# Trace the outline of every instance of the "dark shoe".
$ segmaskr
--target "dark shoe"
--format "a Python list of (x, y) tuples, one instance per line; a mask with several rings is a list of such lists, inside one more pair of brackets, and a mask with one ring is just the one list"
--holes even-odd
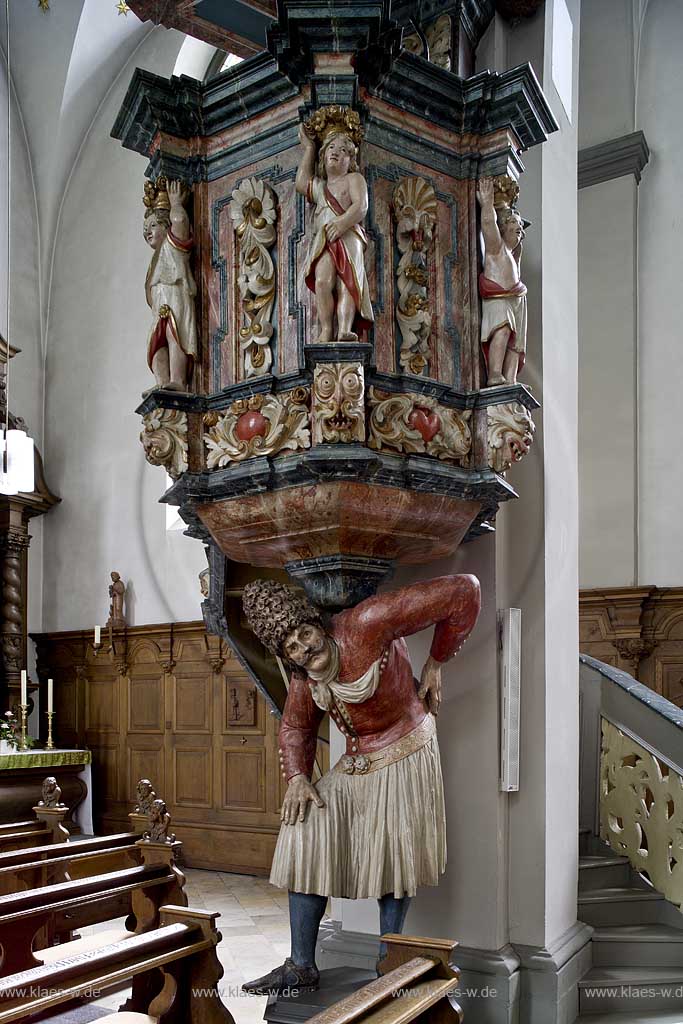
[(258, 995), (279, 994), (286, 990), (291, 994), (298, 992), (308, 992), (316, 990), (319, 985), (320, 974), (316, 967), (303, 967), (297, 965), (288, 957), (282, 966), (276, 968), (264, 976), (253, 981), (243, 984), (242, 989), (245, 993)]

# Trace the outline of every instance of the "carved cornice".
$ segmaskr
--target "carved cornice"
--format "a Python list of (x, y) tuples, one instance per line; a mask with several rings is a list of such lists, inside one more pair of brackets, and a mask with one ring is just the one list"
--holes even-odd
[(578, 154), (578, 188), (580, 189), (631, 174), (635, 177), (636, 183), (640, 183), (642, 171), (649, 161), (650, 152), (643, 131), (636, 132), (580, 150)]

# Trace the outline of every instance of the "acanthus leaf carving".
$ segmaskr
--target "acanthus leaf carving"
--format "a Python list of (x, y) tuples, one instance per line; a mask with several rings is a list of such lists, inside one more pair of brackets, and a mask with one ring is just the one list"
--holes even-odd
[(176, 479), (188, 468), (188, 421), (186, 413), (176, 409), (157, 408), (143, 416), (143, 430), (140, 435), (146, 458), (151, 465), (164, 467), (172, 479)]
[(275, 242), (277, 233), (275, 225), (277, 217), (276, 196), (272, 188), (257, 178), (251, 177), (243, 180), (233, 192), (230, 211), (238, 241), (239, 267), (237, 280), (245, 321), (239, 331), (240, 352), (244, 354), (244, 373), (247, 378), (269, 373), (272, 363), (272, 353), (270, 343), (273, 333), (272, 315), (275, 298), (275, 269), (269, 250)]
[(268, 395), (258, 394), (233, 402), (224, 414), (210, 413), (204, 416), (204, 425), (208, 428), (204, 438), (207, 449), (207, 468), (212, 469), (221, 468), (232, 462), (240, 462), (250, 457), (276, 454), (281, 451), (302, 449), (310, 447), (311, 437), (308, 421), (309, 416), (307, 403), (309, 396), (307, 388), (300, 387), (280, 395)]
[(428, 55), (425, 51), (423, 40), (417, 32), (403, 36), (403, 45), (409, 52), (425, 57), (432, 63), (439, 67), (450, 71), (452, 63), (452, 23), (450, 15), (444, 14), (432, 21), (426, 27), (422, 26), (422, 34), (428, 46)]
[(429, 364), (429, 342), (432, 320), (428, 294), (429, 272), (427, 257), (432, 245), (437, 209), (436, 194), (431, 184), (419, 177), (401, 179), (394, 190), (393, 204), (396, 221), (396, 242), (401, 254), (397, 269), (398, 300), (396, 307), (396, 316), (402, 340), (399, 358), (402, 369), (420, 376)]
[(355, 441), (365, 442), (364, 369), (360, 363), (322, 363), (315, 366), (312, 396), (312, 423), (314, 443), (349, 443)]
[(528, 409), (517, 401), (489, 406), (487, 411), (488, 419), (488, 464), (495, 472), (502, 473), (508, 470), (513, 463), (521, 460), (529, 451), (534, 439), (535, 426)]
[(471, 451), (472, 441), (469, 421), (472, 414), (467, 410), (457, 410), (443, 405), (431, 396), (414, 394), (396, 394), (371, 387), (368, 392), (370, 410), (368, 447), (378, 450), (391, 450), (402, 454), (423, 453), (444, 460), (451, 460), (462, 463)]

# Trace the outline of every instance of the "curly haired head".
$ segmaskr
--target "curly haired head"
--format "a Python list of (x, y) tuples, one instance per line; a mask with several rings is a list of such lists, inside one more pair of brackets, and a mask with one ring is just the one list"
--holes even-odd
[(257, 580), (246, 585), (243, 594), (243, 608), (250, 627), (262, 644), (275, 654), (282, 656), (282, 644), (289, 633), (304, 623), (310, 623), (323, 627), (323, 623), (320, 612), (298, 589), (273, 580)]

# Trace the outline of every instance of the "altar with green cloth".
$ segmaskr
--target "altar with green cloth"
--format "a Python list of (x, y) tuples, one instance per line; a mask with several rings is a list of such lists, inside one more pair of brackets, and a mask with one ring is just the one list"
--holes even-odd
[(55, 777), (62, 791), (62, 800), (70, 809), (64, 824), (72, 834), (93, 834), (91, 769), (92, 755), (90, 750), (66, 749), (29, 749), (0, 755), (0, 824), (32, 818), (32, 809), (40, 798), (43, 779), (50, 774)]

